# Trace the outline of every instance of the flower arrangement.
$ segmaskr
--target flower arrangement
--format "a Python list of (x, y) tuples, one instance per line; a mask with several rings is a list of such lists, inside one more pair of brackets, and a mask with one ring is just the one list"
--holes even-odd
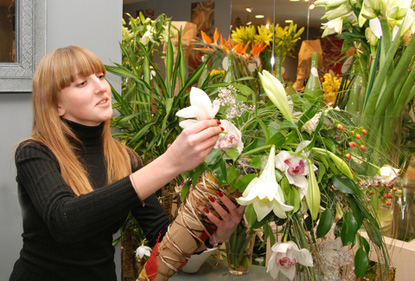
[[(325, 17), (329, 22), (323, 24), (324, 31), (323, 36), (330, 34), (339, 34), (336, 36), (344, 40), (343, 48), (344, 53), (350, 47), (355, 48), (354, 60), (350, 75), (343, 76), (348, 80), (350, 87), (339, 95), (337, 104), (351, 114), (354, 122), (368, 130), (367, 140), (368, 150), (359, 152), (361, 157), (377, 165), (388, 164), (399, 169), (401, 174), (404, 174), (409, 164), (413, 151), (412, 147), (404, 144), (411, 141), (403, 133), (406, 127), (413, 124), (410, 114), (415, 93), (412, 82), (415, 74), (414, 68), (415, 42), (413, 35), (415, 28), (415, 13), (413, 9), (414, 4), (412, 0), (396, 1), (378, 1), (368, 0), (346, 1), (334, 1), (318, 0), (315, 4), (326, 9)], [(379, 200), (372, 200), (375, 208), (379, 208), (379, 204), (383, 199), (384, 188), (373, 191)], [(377, 169), (372, 169), (372, 176), (376, 177)]]
[[(366, 203), (368, 194), (362, 190), (359, 184), (365, 177), (364, 170), (350, 164), (346, 149), (351, 132), (357, 129), (342, 111), (330, 107), (320, 108), (318, 100), (310, 109), (306, 107), (300, 96), (288, 97), (280, 81), (265, 70), (260, 75), (261, 84), (270, 102), (255, 101), (246, 97), (253, 93), (246, 86), (234, 84), (225, 88), (219, 88), (212, 94), (217, 97), (212, 102), (207, 94), (199, 89), (193, 87), (190, 93), (190, 105), (176, 113), (183, 119), (179, 125), (184, 128), (200, 120), (218, 118), (225, 130), (220, 136), (215, 149), (210, 153), (205, 162), (195, 169), (182, 175), (186, 181), (181, 191), (181, 196), (190, 205), (195, 191), (199, 193), (205, 184), (208, 190), (221, 190), (233, 198), (240, 204), (247, 206), (245, 216), (250, 229), (262, 228), (266, 238), (270, 241), (273, 254), (266, 270), (275, 278), (281, 273), (292, 281), (297, 273), (312, 280), (320, 280), (324, 276), (332, 274), (332, 268), (328, 269), (326, 260), (331, 258), (331, 263), (340, 257), (348, 257), (341, 259), (354, 263), (353, 278), (364, 276), (369, 264), (368, 254), (371, 249), (375, 249), (382, 264), (380, 274), (388, 276), (389, 257), (380, 233), (380, 228), (373, 211)], [(357, 246), (357, 251), (353, 258), (352, 252), (340, 250), (337, 256), (326, 256), (321, 249), (324, 243), (332, 243), (344, 246)], [(230, 114), (235, 108), (241, 109), (240, 114)], [(349, 124), (346, 129), (338, 126), (341, 122)], [(360, 229), (367, 231), (368, 239), (360, 233)], [(308, 123), (317, 124), (310, 129), (305, 129)], [(339, 274), (346, 268), (337, 268)], [(271, 224), (277, 225), (276, 230), (272, 229)]]

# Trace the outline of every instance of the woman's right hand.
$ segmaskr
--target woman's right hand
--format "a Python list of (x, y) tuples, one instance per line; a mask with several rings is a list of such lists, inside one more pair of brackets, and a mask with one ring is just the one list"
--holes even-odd
[(220, 122), (213, 120), (207, 120), (205, 121), (200, 121), (184, 129), (163, 155), (155, 159), (147, 165), (133, 173), (130, 178), (133, 186), (137, 194), (142, 201), (179, 175), (184, 172), (193, 169), (203, 162), (206, 157), (213, 148), (219, 136), (223, 129), (219, 126)]
[(203, 121), (200, 121), (184, 129), (168, 149), (164, 155), (169, 160), (171, 164), (178, 168), (178, 174), (193, 169), (203, 162), (206, 157), (213, 148), (220, 134), (224, 130), (219, 126), (220, 122), (216, 120), (207, 120)]

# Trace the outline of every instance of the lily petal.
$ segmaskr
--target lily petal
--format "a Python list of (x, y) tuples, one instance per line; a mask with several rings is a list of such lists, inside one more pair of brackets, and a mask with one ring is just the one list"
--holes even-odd
[(252, 204), (257, 215), (258, 222), (260, 221), (272, 211), (280, 218), (286, 218), (285, 212), (291, 211), (295, 207), (284, 204), (285, 198), (280, 186), (277, 182), (275, 176), (275, 146), (272, 146), (268, 160), (266, 165), (260, 176), (252, 180), (242, 195), (242, 196), (236, 199), (239, 204), (244, 205)]

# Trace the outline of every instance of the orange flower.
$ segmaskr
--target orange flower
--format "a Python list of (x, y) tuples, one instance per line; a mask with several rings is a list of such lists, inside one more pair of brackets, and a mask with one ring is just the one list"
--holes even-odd
[(252, 47), (251, 53), (254, 57), (259, 56), (259, 55), (267, 46), (268, 45), (264, 45), (262, 41), (260, 42), (255, 42), (257, 41), (253, 42)]

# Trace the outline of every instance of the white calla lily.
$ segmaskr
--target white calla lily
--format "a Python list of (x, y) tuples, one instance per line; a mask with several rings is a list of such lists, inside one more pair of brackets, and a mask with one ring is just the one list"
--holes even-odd
[(191, 106), (185, 108), (180, 110), (176, 114), (176, 116), (184, 118), (197, 118), (197, 120), (186, 120), (179, 123), (179, 124), (183, 129), (198, 121), (213, 119), (218, 111), (219, 111), (220, 105), (216, 103), (212, 103), (208, 95), (202, 90), (193, 86), (190, 93), (190, 102)]
[(242, 141), (242, 135), (239, 129), (234, 126), (230, 121), (224, 120), (220, 120), (221, 124), (221, 127), (225, 128), (224, 129), (224, 133), (221, 133), (218, 140), (215, 145), (215, 148), (221, 149), (236, 148), (238, 151), (241, 155), (244, 145)]
[(258, 221), (260, 221), (272, 211), (280, 218), (286, 218), (286, 212), (292, 211), (295, 207), (284, 204), (285, 199), (281, 188), (276, 180), (275, 171), (275, 148), (273, 145), (266, 165), (260, 176), (252, 180), (243, 193), (242, 196), (236, 199), (239, 204), (244, 205), (252, 204), (256, 213)]
[(283, 273), (288, 279), (293, 280), (296, 274), (296, 264), (299, 263), (304, 266), (313, 266), (313, 261), (311, 253), (305, 248), (300, 250), (296, 244), (292, 241), (289, 241), (285, 243), (277, 243), (272, 246), (272, 254), (267, 267), (267, 273), (270, 273), (274, 280), (277, 279), (279, 272)]

